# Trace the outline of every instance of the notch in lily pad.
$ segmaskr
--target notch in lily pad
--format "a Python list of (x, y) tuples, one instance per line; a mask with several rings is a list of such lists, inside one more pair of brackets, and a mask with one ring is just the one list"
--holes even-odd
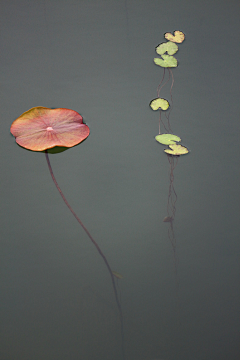
[(157, 135), (155, 138), (158, 142), (164, 145), (167, 145), (176, 144), (176, 142), (180, 142), (181, 140), (181, 138), (175, 135), (171, 134), (160, 134), (162, 135)]
[(154, 63), (159, 66), (166, 68), (177, 67), (177, 59), (170, 55), (169, 55), (163, 54), (165, 55), (161, 55), (162, 59), (158, 58), (154, 58)]
[(178, 47), (174, 42), (168, 41), (169, 42), (162, 43), (157, 46), (156, 49), (157, 54), (162, 55), (166, 53), (167, 51), (168, 55), (172, 55), (176, 53), (178, 51)]
[(170, 150), (171, 149), (167, 149), (163, 150), (168, 154), (171, 155), (180, 156), (178, 155), (183, 155), (189, 153), (188, 149), (185, 147), (181, 145), (175, 144), (171, 145), (168, 146), (172, 149)]
[(172, 42), (178, 43), (182, 43), (183, 42), (185, 38), (185, 34), (183, 32), (179, 31), (174, 31), (174, 35), (173, 35), (170, 33), (165, 33), (165, 35), (164, 35), (166, 39)]
[(168, 109), (170, 105), (168, 101), (166, 99), (160, 98), (155, 98), (157, 99), (153, 99), (150, 103), (151, 104), (149, 104), (152, 109), (152, 110), (156, 110), (160, 109), (162, 110), (166, 110)]

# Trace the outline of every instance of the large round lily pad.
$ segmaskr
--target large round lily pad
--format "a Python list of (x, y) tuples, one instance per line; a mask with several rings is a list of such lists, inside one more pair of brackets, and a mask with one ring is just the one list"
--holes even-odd
[(176, 144), (176, 142), (182, 141), (181, 140), (181, 138), (175, 135), (171, 134), (160, 134), (162, 135), (157, 135), (155, 138), (158, 142), (165, 145)]
[(90, 131), (88, 126), (83, 123), (83, 119), (80, 114), (73, 110), (62, 108), (52, 109), (44, 107), (34, 107), (24, 113), (12, 123), (10, 131), (15, 138), (17, 143), (21, 146), (30, 150), (37, 151), (41, 151), (52, 148), (57, 146), (62, 147), (71, 147), (78, 144), (88, 137)]

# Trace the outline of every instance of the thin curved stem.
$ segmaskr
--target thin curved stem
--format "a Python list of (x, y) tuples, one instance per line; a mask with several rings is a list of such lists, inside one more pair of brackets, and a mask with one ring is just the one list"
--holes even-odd
[(160, 83), (158, 86), (157, 91), (157, 97), (159, 97), (161, 89), (167, 84), (168, 80), (161, 86), (162, 83), (165, 77), (165, 69), (164, 67), (164, 71), (161, 82)]
[(65, 197), (59, 186), (53, 173), (53, 171), (50, 162), (47, 149), (46, 151), (45, 149), (45, 153), (48, 166), (52, 179), (55, 185), (63, 200), (73, 215), (86, 233), (96, 248), (105, 263), (110, 275), (114, 292), (116, 303), (119, 311), (121, 326), (122, 347), (123, 357), (125, 360), (124, 341), (123, 322), (123, 318), (121, 306), (118, 296), (114, 277), (112, 270), (105, 256), (100, 248), (96, 242), (93, 238), (88, 230), (84, 225), (77, 215), (73, 210), (68, 202)]

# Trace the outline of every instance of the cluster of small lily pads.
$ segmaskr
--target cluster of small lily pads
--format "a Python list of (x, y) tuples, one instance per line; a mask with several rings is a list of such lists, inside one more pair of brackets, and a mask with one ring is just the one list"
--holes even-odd
[[(162, 43), (156, 47), (156, 53), (162, 57), (160, 58), (154, 58), (154, 63), (159, 66), (166, 68), (177, 67), (177, 59), (173, 55), (178, 51), (178, 47), (176, 43), (181, 43), (184, 41), (185, 37), (184, 33), (180, 31), (175, 31), (173, 36), (171, 33), (165, 33), (165, 38), (170, 41)], [(158, 134), (155, 138), (158, 142), (164, 145), (168, 145), (170, 148), (163, 150), (168, 154), (177, 156), (185, 154), (189, 152), (187, 148), (181, 145), (175, 143), (181, 141), (180, 137), (172, 134)], [(150, 107), (154, 110), (166, 111), (170, 106), (169, 102), (165, 99), (159, 97), (154, 99), (150, 102)]]

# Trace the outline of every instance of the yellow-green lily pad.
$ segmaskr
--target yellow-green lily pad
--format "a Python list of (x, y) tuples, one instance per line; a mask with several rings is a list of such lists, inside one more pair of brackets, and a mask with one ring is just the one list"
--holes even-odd
[(174, 35), (173, 35), (170, 33), (165, 33), (165, 37), (166, 39), (171, 41), (174, 42), (181, 43), (183, 42), (185, 38), (185, 34), (183, 32), (179, 31), (174, 31)]
[(171, 134), (160, 134), (162, 135), (157, 135), (155, 138), (158, 142), (165, 145), (176, 144), (176, 141), (179, 142), (181, 141), (181, 138), (175, 135)]
[(150, 103), (150, 107), (154, 110), (158, 110), (159, 108), (163, 110), (167, 110), (169, 106), (169, 102), (166, 100), (162, 98), (157, 98), (153, 100)]
[(172, 150), (167, 149), (163, 150), (168, 154), (173, 155), (183, 155), (188, 153), (189, 152), (187, 148), (182, 146), (183, 145), (172, 144), (174, 145), (169, 145), (169, 146)]
[(162, 57), (162, 59), (158, 58), (154, 58), (154, 63), (159, 66), (164, 67), (177, 67), (177, 59), (172, 56), (164, 54), (165, 55), (161, 55)]
[(156, 52), (160, 55), (164, 55), (166, 51), (168, 54), (168, 55), (172, 55), (176, 53), (178, 50), (178, 46), (173, 42), (169, 41), (164, 43), (159, 44), (156, 48)]

